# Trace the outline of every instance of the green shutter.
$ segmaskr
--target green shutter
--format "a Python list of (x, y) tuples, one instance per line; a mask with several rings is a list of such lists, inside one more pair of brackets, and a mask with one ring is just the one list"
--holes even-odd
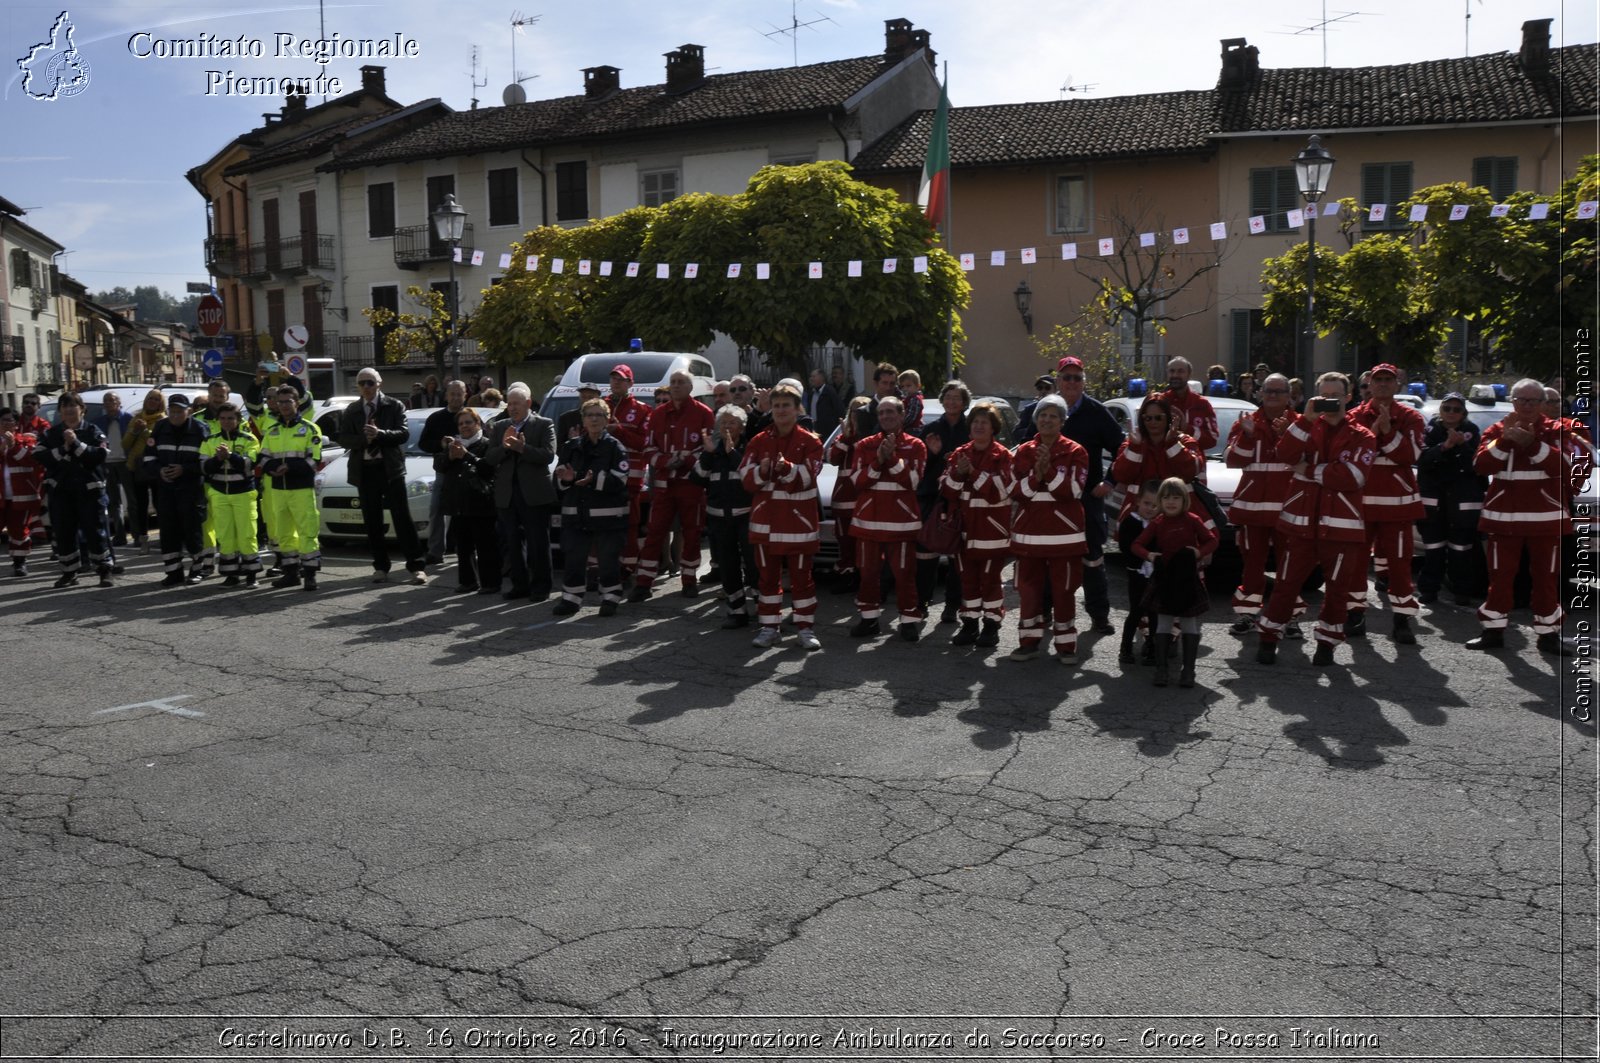
[(1481, 157), (1473, 160), (1472, 167), (1471, 186), (1489, 189), (1493, 194), (1494, 184), (1494, 165), (1497, 160), (1489, 157)]
[(1230, 312), (1231, 340), (1231, 359), (1236, 373), (1249, 367), (1251, 310), (1235, 309)]
[(1266, 215), (1271, 213), (1273, 209), (1274, 178), (1272, 169), (1252, 169), (1250, 173), (1250, 215)]
[(1408, 163), (1395, 163), (1389, 165), (1389, 189), (1392, 203), (1400, 203), (1410, 198), (1413, 192), (1413, 184), (1412, 165)]

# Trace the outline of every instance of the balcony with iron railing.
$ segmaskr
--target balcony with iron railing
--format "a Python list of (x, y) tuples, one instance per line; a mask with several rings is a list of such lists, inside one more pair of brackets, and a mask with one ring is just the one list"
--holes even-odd
[(805, 352), (806, 368), (799, 371), (772, 366), (767, 361), (763, 352), (756, 348), (744, 347), (738, 350), (739, 371), (750, 378), (759, 387), (770, 387), (786, 376), (798, 377), (805, 386), (811, 370), (820, 370), (827, 379), (834, 367), (844, 368), (848, 374), (853, 351), (846, 347), (817, 345), (809, 348)]
[(204, 243), (205, 260), (208, 271), (214, 276), (228, 278), (239, 276), (245, 270), (241, 270), (241, 244), (235, 235), (208, 237)]
[[(393, 236), (394, 258), (396, 265), (403, 268), (416, 269), (427, 263), (448, 261), (452, 256), (452, 247), (449, 242), (438, 240), (431, 224), (396, 228)], [(464, 227), (460, 244), (463, 262), (468, 261), (474, 249), (472, 224), (468, 223)]]
[(333, 235), (313, 234), (302, 235), (280, 240), (279, 271), (288, 274), (302, 274), (314, 269), (332, 269), (334, 265), (334, 239)]
[[(436, 362), (431, 353), (423, 352), (412, 353), (399, 361), (386, 361), (373, 335), (343, 336), (330, 332), (325, 335), (324, 349), (337, 360), (338, 369), (354, 372), (365, 366), (394, 367), (419, 370), (436, 368)], [(464, 336), (461, 341), (461, 361), (464, 366), (482, 365), (483, 358), (476, 340)], [(446, 366), (450, 364), (453, 355), (447, 349), (444, 359)]]

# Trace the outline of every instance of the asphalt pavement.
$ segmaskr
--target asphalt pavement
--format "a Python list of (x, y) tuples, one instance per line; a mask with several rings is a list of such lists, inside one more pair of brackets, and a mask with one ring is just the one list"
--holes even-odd
[[(1498, 656), (1462, 648), (1477, 627), (1468, 610), (1443, 606), (1423, 616), (1419, 647), (1396, 647), (1381, 608), (1332, 670), (1311, 667), (1309, 643), (1286, 643), (1274, 667), (1254, 663), (1254, 640), (1230, 636), (1222, 593), (1207, 620), (1195, 689), (1153, 688), (1148, 667), (1118, 665), (1116, 636), (1083, 638), (1081, 668), (1013, 661), (1015, 614), (997, 651), (950, 648), (951, 627), (931, 627), (921, 642), (850, 640), (851, 598), (823, 592), (820, 653), (754, 649), (749, 632), (720, 631), (721, 602), (662, 591), (614, 617), (553, 618), (550, 606), (452, 594), (453, 568), (426, 587), (370, 584), (357, 552), (331, 555), (319, 592), (160, 587), (154, 554), (134, 557), (116, 589), (51, 590), (52, 572), (0, 583), (5, 688), (0, 715), (0, 1056), (395, 1058), (468, 1054), (523, 1058), (1595, 1058), (1597, 749), (1591, 663), (1539, 657), (1522, 627)], [(1571, 630), (1592, 637), (1592, 609)]]

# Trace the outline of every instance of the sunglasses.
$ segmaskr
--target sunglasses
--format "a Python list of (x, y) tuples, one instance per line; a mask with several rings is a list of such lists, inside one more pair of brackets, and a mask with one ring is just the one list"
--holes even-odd
[(1085, 376), (1081, 374), (1059, 374), (1058, 379), (1065, 382), (1081, 382), (1085, 380)]
[(377, 387), (377, 381), (369, 380), (358, 380), (358, 386), (363, 387)]
[(732, 386), (730, 390), (734, 392), (748, 392), (754, 390), (750, 386), (740, 385)]
[(1464, 407), (1441, 407), (1439, 412), (1444, 413), (1464, 414), (1466, 411)]

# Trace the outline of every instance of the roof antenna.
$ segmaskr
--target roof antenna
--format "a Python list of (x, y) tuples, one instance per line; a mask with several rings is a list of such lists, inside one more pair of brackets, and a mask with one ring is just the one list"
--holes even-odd
[(476, 95), (478, 89), (487, 85), (487, 78), (486, 69), (484, 79), (480, 81), (478, 77), (478, 69), (480, 65), (480, 47), (473, 44), (471, 51), (471, 61), (472, 67), (471, 78), (472, 94), (470, 107), (474, 110), (477, 108), (479, 101)]
[(1087, 93), (1098, 87), (1098, 83), (1087, 83), (1075, 85), (1071, 84), (1071, 74), (1069, 73), (1066, 79), (1060, 87), (1060, 98), (1064, 100), (1068, 93), (1073, 93), (1080, 92)]
[(1322, 0), (1322, 18), (1309, 26), (1298, 27), (1287, 35), (1301, 36), (1310, 33), (1320, 33), (1322, 42), (1322, 65), (1325, 69), (1328, 65), (1327, 36), (1330, 26), (1360, 17), (1367, 13), (1356, 11), (1341, 12), (1330, 18), (1327, 11), (1326, 0)]
[(791, 23), (789, 27), (776, 27), (770, 32), (763, 34), (770, 39), (779, 36), (790, 36), (793, 43), (793, 65), (798, 66), (798, 29), (808, 28), (824, 22), (834, 21), (826, 16), (819, 16), (809, 21), (803, 23), (798, 20), (797, 6), (798, 0), (791, 0)]
[(512, 38), (511, 44), (512, 54), (513, 80), (503, 92), (503, 101), (508, 105), (526, 103), (526, 92), (521, 88), (521, 84), (539, 75), (521, 76), (517, 66), (516, 53), (517, 37), (524, 35), (523, 27), (538, 23), (542, 15), (524, 15), (519, 11), (514, 11), (511, 16)]

